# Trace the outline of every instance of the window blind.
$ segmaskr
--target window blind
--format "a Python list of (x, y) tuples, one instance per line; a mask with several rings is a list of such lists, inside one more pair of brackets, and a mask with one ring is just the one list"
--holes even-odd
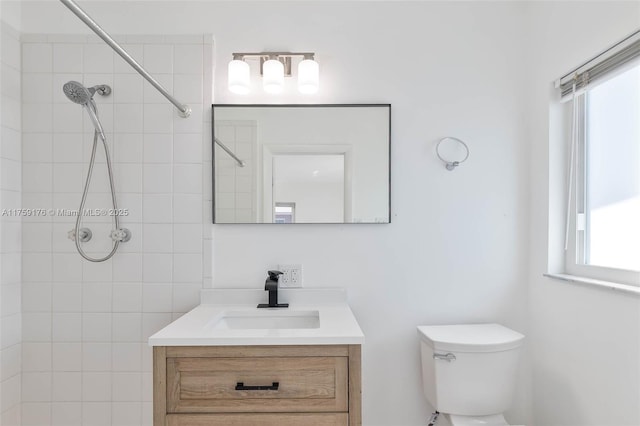
[(626, 38), (561, 78), (558, 83), (561, 93), (562, 99), (567, 100), (572, 97), (574, 81), (576, 86), (576, 92), (586, 89), (589, 84), (606, 76), (627, 64), (628, 64), (640, 57), (640, 29)]

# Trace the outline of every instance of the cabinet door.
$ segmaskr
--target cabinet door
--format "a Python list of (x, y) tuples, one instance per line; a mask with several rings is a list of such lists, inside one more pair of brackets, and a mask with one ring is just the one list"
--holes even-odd
[(167, 426), (278, 426), (348, 426), (348, 413), (304, 413), (294, 414), (288, 413), (286, 414), (224, 414), (208, 415), (204, 414), (192, 415), (187, 414), (171, 415), (167, 415)]
[(179, 357), (167, 359), (167, 413), (257, 413), (280, 412), (285, 413), (308, 412), (348, 412), (348, 357), (288, 357), (202, 358)]

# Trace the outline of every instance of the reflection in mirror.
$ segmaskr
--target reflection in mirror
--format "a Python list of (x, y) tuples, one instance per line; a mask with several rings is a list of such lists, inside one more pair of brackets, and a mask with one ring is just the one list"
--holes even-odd
[[(316, 154), (288, 155), (273, 156), (273, 199), (275, 207), (273, 221), (275, 223), (341, 223), (346, 221), (344, 205), (344, 156), (339, 154), (331, 155)], [(283, 206), (288, 206), (293, 209), (291, 221), (282, 221), (277, 218), (276, 211)]]
[[(214, 223), (389, 223), (389, 153), (390, 105), (213, 105), (214, 149), (213, 153), (214, 175)], [(244, 165), (235, 160), (231, 154), (235, 155)]]

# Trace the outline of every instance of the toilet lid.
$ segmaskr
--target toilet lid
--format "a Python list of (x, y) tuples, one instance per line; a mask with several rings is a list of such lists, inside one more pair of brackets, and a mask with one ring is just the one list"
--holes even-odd
[(478, 416), (462, 416), (450, 414), (448, 416), (452, 426), (508, 426), (508, 424), (502, 415)]
[(468, 324), (460, 325), (419, 326), (418, 330), (423, 341), (433, 348), (437, 350), (456, 352), (492, 352), (508, 350), (521, 346), (524, 335), (499, 324)]

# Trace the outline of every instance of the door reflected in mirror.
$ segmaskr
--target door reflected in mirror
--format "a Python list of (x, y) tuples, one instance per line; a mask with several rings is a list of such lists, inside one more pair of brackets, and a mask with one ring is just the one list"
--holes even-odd
[(213, 105), (214, 223), (389, 223), (389, 159), (390, 105)]

